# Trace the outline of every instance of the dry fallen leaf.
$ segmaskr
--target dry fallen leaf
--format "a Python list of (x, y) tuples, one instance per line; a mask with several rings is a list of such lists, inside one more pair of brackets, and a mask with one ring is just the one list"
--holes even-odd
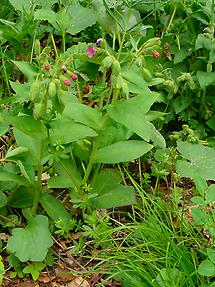
[(69, 283), (68, 282), (68, 287), (90, 287), (90, 284), (84, 279), (80, 276), (78, 276), (78, 277), (74, 279), (74, 280)]

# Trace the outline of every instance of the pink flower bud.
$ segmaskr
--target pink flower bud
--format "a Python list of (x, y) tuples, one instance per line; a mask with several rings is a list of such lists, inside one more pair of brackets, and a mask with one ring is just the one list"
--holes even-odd
[(68, 86), (72, 85), (71, 84), (70, 80), (66, 79), (64, 81), (64, 85)]
[(78, 79), (77, 75), (73, 73), (73, 74), (70, 75), (70, 78), (75, 81)]
[(153, 58), (156, 59), (160, 57), (160, 53), (156, 51), (155, 50), (152, 54)]
[(44, 69), (47, 71), (49, 71), (51, 67), (52, 66), (48, 63), (47, 62), (44, 66)]

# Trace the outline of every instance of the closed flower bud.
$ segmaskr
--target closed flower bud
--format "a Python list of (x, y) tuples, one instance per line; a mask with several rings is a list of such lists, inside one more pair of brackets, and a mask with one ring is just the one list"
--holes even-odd
[(48, 92), (51, 97), (54, 97), (55, 96), (57, 91), (56, 84), (54, 80), (53, 80), (49, 83)]
[(47, 63), (45, 64), (44, 65), (44, 70), (49, 71), (51, 67), (52, 66), (48, 63)]
[(67, 67), (66, 66), (62, 66), (61, 69), (63, 73), (67, 73)]
[(45, 112), (45, 103), (41, 101), (42, 102), (38, 102), (34, 104), (33, 114), (35, 119), (37, 119), (41, 117)]
[(102, 66), (103, 70), (105, 70), (111, 67), (111, 66), (113, 62), (113, 57), (111, 56), (107, 56), (102, 60), (101, 64), (101, 68)]
[(39, 56), (41, 52), (41, 47), (40, 42), (37, 38), (34, 43), (34, 50), (37, 57)]
[(150, 71), (147, 69), (143, 67), (141, 68), (143, 69), (141, 69), (143, 77), (145, 81), (150, 82), (152, 80), (152, 76)]
[(118, 60), (114, 59), (112, 64), (112, 68), (113, 74), (118, 75), (121, 73), (121, 68), (120, 64)]
[(30, 98), (33, 102), (39, 95), (40, 91), (40, 86), (41, 82), (39, 80), (35, 80), (32, 84), (31, 88), (30, 89)]
[(126, 81), (124, 81), (122, 82), (121, 91), (123, 96), (127, 99), (129, 96), (129, 89), (128, 85)]
[(153, 58), (156, 59), (160, 57), (160, 53), (156, 51), (155, 50), (152, 54)]

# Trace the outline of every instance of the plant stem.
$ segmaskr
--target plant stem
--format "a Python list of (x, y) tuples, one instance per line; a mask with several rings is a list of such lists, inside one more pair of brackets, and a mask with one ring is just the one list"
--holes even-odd
[(57, 50), (57, 49), (54, 38), (52, 33), (50, 34), (51, 36), (51, 38), (54, 49), (56, 57), (57, 59), (59, 56)]
[(7, 221), (17, 226), (21, 226), (21, 224), (14, 221), (2, 215), (0, 215), (0, 219)]
[(163, 30), (162, 37), (164, 33), (164, 32), (168, 32), (171, 26), (176, 13), (177, 8), (177, 4), (175, 4), (174, 7), (173, 11), (168, 24), (167, 28)]
[(65, 31), (62, 31), (62, 47), (64, 53), (66, 49), (65, 38)]

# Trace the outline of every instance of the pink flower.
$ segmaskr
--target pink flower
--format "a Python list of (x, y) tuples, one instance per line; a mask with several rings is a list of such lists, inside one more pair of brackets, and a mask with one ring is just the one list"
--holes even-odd
[(72, 85), (71, 84), (70, 80), (66, 79), (64, 81), (64, 85), (68, 86)]
[(91, 45), (89, 46), (88, 47), (86, 51), (87, 54), (89, 58), (92, 58), (96, 53), (96, 48)]

